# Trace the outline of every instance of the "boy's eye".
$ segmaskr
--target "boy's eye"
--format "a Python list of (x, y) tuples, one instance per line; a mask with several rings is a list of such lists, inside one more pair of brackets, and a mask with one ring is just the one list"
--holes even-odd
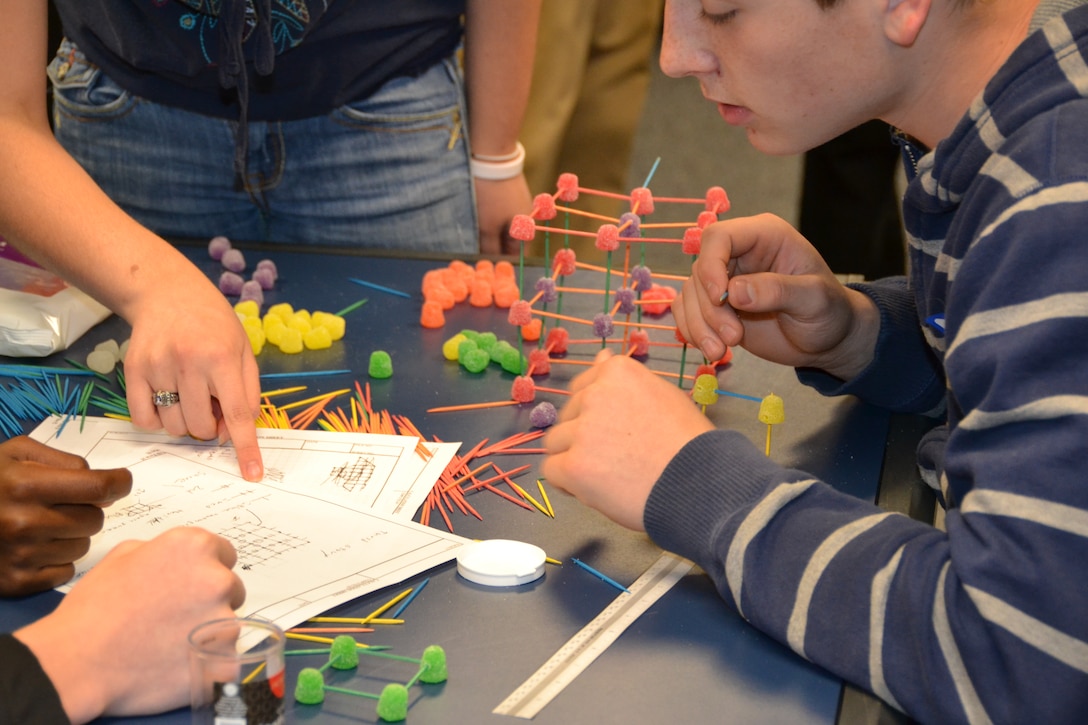
[(700, 18), (714, 26), (723, 25), (733, 20), (738, 11), (734, 10), (720, 13), (710, 13), (704, 9), (700, 11)]

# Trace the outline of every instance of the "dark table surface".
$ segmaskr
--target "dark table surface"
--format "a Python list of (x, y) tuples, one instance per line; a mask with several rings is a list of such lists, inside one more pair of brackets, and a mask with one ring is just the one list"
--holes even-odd
[[(484, 520), (453, 514), (454, 532), (470, 538), (506, 538), (532, 542), (566, 565), (548, 567), (542, 580), (515, 588), (489, 589), (459, 578), (452, 562), (428, 572), (429, 584), (404, 612), (405, 625), (382, 628), (364, 640), (415, 657), (429, 644), (441, 644), (448, 656), (450, 677), (445, 684), (411, 688), (408, 723), (511, 721), (491, 710), (618, 596), (618, 591), (569, 563), (576, 556), (622, 583), (631, 584), (661, 553), (645, 536), (624, 529), (552, 489), (553, 519), (518, 508), (494, 495), (476, 494), (471, 500)], [(891, 722), (896, 715), (743, 622), (719, 597), (706, 576), (695, 569), (658, 601), (534, 718), (538, 723), (657, 722), (831, 723)], [(275, 260), (281, 277), (265, 301), (333, 313), (364, 297), (369, 302), (347, 315), (347, 336), (329, 349), (290, 356), (269, 347), (257, 358), (263, 374), (348, 369), (351, 374), (265, 381), (265, 390), (302, 383), (310, 396), (367, 381), (367, 361), (374, 350), (389, 351), (395, 371), (390, 379), (369, 381), (374, 408), (408, 417), (425, 436), (463, 443), (462, 452), (484, 439), (494, 441), (528, 429), (531, 404), (453, 413), (426, 413), (431, 406), (507, 400), (514, 377), (495, 365), (475, 375), (441, 356), (441, 344), (462, 329), (493, 332), (516, 346), (519, 342), (505, 310), (460, 304), (446, 312), (446, 327), (432, 331), (419, 326), (422, 273), (446, 266), (446, 260), (393, 258), (339, 253), (247, 249), (250, 268), (262, 257)], [(846, 493), (915, 515), (927, 515), (916, 493), (909, 453), (917, 424), (895, 420), (890, 432), (888, 414), (849, 398), (827, 400), (798, 384), (792, 370), (761, 361), (737, 349), (733, 363), (718, 370), (719, 388), (757, 397), (773, 392), (785, 400), (786, 421), (774, 429), (771, 456), (783, 465), (806, 469)], [(288, 705), (288, 722), (341, 723), (378, 721), (372, 701), (331, 693), (320, 706)], [(329, 683), (376, 693), (389, 681), (403, 682), (414, 673), (400, 663), (364, 658), (358, 670), (328, 676)], [(767, 433), (754, 402), (724, 396), (706, 412), (718, 425), (742, 430), (761, 450)], [(60, 595), (51, 592), (0, 604), (0, 627), (7, 631), (51, 610)], [(128, 337), (127, 325), (113, 317), (87, 333), (73, 348), (39, 362), (62, 366), (66, 357), (81, 362), (97, 342)], [(364, 616), (403, 588), (421, 583), (421, 576), (338, 607), (333, 616)], [(504, 470), (532, 463), (533, 473), (520, 479), (534, 490), (540, 456), (496, 456)], [(587, 316), (601, 310), (602, 298), (566, 296), (565, 311)], [(681, 350), (654, 351), (646, 364), (663, 371), (679, 371)], [(557, 365), (538, 384), (562, 389), (581, 366)], [(116, 722), (189, 723), (187, 710)], [(190, 256), (215, 279), (220, 270), (202, 247), (192, 247)], [(289, 657), (289, 684), (302, 666), (320, 666), (322, 657)], [(598, 343), (573, 345), (567, 359), (589, 360), (600, 347)], [(579, 271), (570, 285), (602, 288), (600, 273)], [(348, 278), (359, 278), (407, 292), (406, 298), (358, 286)], [(527, 266), (523, 284), (530, 289), (542, 271)], [(538, 392), (537, 399), (563, 404), (563, 395)], [(592, 336), (590, 329), (570, 325), (573, 338)], [(698, 361), (689, 350), (685, 357), (689, 375)], [(657, 324), (672, 324), (668, 314), (646, 319)], [(654, 332), (653, 339), (672, 339), (667, 333)], [(445, 526), (436, 515), (430, 525)]]

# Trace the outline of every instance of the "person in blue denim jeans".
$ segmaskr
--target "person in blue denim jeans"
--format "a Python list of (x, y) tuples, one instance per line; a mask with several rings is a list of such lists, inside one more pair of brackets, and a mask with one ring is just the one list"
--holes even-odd
[[(523, 152), (516, 139), (528, 95), (539, 1), (469, 0), (388, 3), (370, 0), (313, 3), (281, 0), (57, 1), (67, 40), (48, 70), (55, 84), (53, 136), (46, 111), (47, 1), (4, 3), (0, 46), (0, 233), (17, 247), (104, 303), (134, 327), (125, 364), (129, 405), (136, 426), (234, 443), (243, 475), (253, 481), (264, 475), (254, 423), (259, 401), (258, 370), (247, 340), (226, 298), (164, 238), (229, 236), (237, 240), (378, 247), (422, 251), (501, 253), (508, 219), (529, 209), (531, 198), (520, 169)], [(158, 391), (177, 393), (177, 405), (155, 405)]]

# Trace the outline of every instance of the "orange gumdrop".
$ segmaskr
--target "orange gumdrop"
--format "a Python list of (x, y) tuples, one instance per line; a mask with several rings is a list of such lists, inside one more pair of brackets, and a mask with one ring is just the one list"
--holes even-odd
[(676, 290), (670, 287), (654, 284), (651, 289), (642, 293), (642, 301), (649, 301), (652, 303), (660, 301), (660, 304), (647, 304), (643, 305), (644, 312), (648, 314), (659, 315), (664, 314), (669, 311), (671, 302), (676, 296)]
[(455, 304), (455, 298), (452, 292), (446, 287), (442, 285), (433, 285), (424, 291), (424, 300), (436, 302), (444, 310), (448, 310), (453, 308)]
[(491, 282), (484, 279), (477, 279), (472, 286), (472, 291), (469, 300), (469, 304), (474, 307), (490, 307), (493, 303), (493, 295)]
[(523, 339), (530, 342), (539, 340), (542, 333), (542, 320), (538, 318), (534, 318), (527, 324), (521, 326), (521, 334)]
[(424, 328), (435, 329), (443, 327), (445, 323), (444, 314), (441, 305), (437, 302), (432, 300), (423, 302), (420, 319), (420, 323)]
[(502, 281), (497, 279), (494, 291), (494, 303), (497, 307), (505, 309), (509, 307), (520, 298), (520, 293), (516, 284), (512, 282)]

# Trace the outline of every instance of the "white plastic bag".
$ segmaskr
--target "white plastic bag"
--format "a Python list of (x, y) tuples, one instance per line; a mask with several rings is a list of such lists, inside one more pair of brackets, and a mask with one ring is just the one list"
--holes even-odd
[(66, 349), (89, 329), (110, 315), (110, 311), (87, 295), (23, 256), (0, 237), (0, 355), (19, 357), (42, 357)]

